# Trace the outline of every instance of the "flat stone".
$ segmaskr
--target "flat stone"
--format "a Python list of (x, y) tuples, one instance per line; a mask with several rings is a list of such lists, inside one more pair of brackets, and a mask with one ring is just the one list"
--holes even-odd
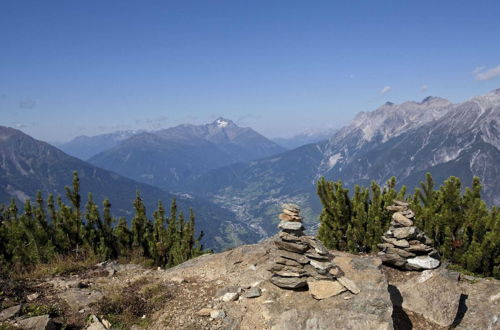
[(406, 260), (397, 254), (393, 253), (380, 253), (379, 256), (383, 263), (389, 265), (397, 267), (402, 267), (406, 264)]
[(422, 253), (426, 253), (432, 251), (433, 249), (432, 247), (422, 244), (417, 244), (413, 245), (410, 245), (406, 250), (411, 252)]
[(10, 319), (18, 315), (21, 309), (22, 305), (16, 305), (5, 309), (0, 312), (0, 322)]
[(277, 254), (282, 257), (284, 258), (293, 260), (301, 264), (307, 264), (309, 263), (309, 259), (304, 256), (304, 255), (296, 253), (283, 250), (277, 250)]
[(304, 229), (301, 222), (295, 222), (285, 221), (281, 221), (278, 226), (278, 228), (285, 230), (299, 231)]
[(387, 253), (391, 254), (392, 253), (398, 254), (400, 256), (404, 258), (411, 258), (416, 256), (416, 254), (415, 253), (409, 252), (406, 250), (401, 249), (397, 248), (388, 248), (387, 251)]
[(381, 243), (377, 244), (377, 247), (382, 250), (388, 249), (389, 248), (393, 248), (394, 246), (393, 244), (387, 243)]
[(307, 274), (306, 270), (294, 268), (296, 269), (285, 269), (278, 271), (274, 272), (274, 274), (283, 277), (301, 277)]
[(392, 215), (392, 219), (402, 225), (406, 227), (414, 226), (413, 225), (413, 221), (412, 221), (406, 217), (401, 213), (399, 212), (397, 212)]
[(397, 200), (393, 200), (394, 204), (396, 204), (398, 206), (408, 207), (409, 205), (408, 203), (401, 201)]
[(283, 277), (275, 275), (271, 277), (270, 281), (275, 285), (281, 288), (288, 289), (296, 289), (304, 287), (308, 284), (305, 277), (298, 278), (296, 277)]
[(288, 259), (281, 257), (280, 257), (276, 259), (276, 263), (284, 265), (289, 266), (301, 267), (302, 265), (298, 262), (294, 260)]
[(393, 231), (394, 237), (400, 239), (409, 239), (415, 237), (417, 233), (417, 231), (416, 227), (412, 226), (413, 227), (409, 227), (395, 228)]
[(325, 280), (319, 280), (309, 279), (307, 282), (309, 289), (309, 291), (313, 298), (320, 300), (332, 297), (338, 295), (347, 290), (344, 286), (337, 281)]
[(283, 212), (285, 214), (287, 214), (291, 216), (297, 217), (299, 216), (299, 212), (295, 212), (287, 209), (283, 209), (282, 213)]
[(294, 216), (284, 213), (282, 213), (278, 216), (280, 220), (285, 221), (298, 222), (302, 222), (302, 218), (299, 216)]
[(301, 242), (301, 237), (285, 232), (279, 232), (278, 235), (279, 238), (284, 241), (297, 243)]
[(418, 256), (414, 258), (407, 259), (407, 264), (411, 267), (417, 268), (414, 270), (427, 269), (433, 269), (437, 268), (440, 264), (440, 261), (431, 257), (427, 256)]
[(25, 319), (17, 321), (17, 323), (22, 329), (29, 330), (54, 330), (57, 328), (50, 318), (49, 315), (40, 315), (42, 316), (38, 316)]
[(360, 290), (353, 281), (344, 276), (336, 278), (338, 279), (336, 280), (341, 284), (348, 290), (352, 293), (355, 294), (359, 294), (360, 292)]
[(334, 265), (330, 262), (324, 262), (313, 260), (312, 261), (311, 259), (310, 264), (319, 271), (323, 273), (327, 273)]
[(314, 237), (308, 236), (303, 236), (300, 240), (312, 247), (318, 254), (325, 255), (329, 255), (329, 251), (328, 250), (323, 244), (323, 243)]
[(317, 253), (306, 253), (305, 255), (307, 258), (319, 261), (328, 261), (331, 259), (327, 256), (321, 255)]
[(262, 290), (258, 287), (252, 287), (245, 293), (243, 297), (246, 298), (256, 298), (261, 296), (262, 294)]
[(282, 205), (282, 209), (284, 209), (295, 212), (300, 212), (300, 208), (297, 204), (289, 203), (285, 203), (283, 204)]
[(386, 210), (391, 211), (397, 211), (402, 212), (408, 209), (406, 208), (408, 207), (393, 205), (391, 205), (386, 207)]
[(291, 252), (299, 253), (303, 253), (307, 251), (309, 249), (308, 245), (289, 242), (288, 242), (277, 240), (276, 242), (275, 240), (275, 245), (280, 249), (285, 250)]
[(384, 241), (397, 247), (404, 248), (409, 247), (409, 243), (408, 241), (403, 239), (401, 240), (400, 240), (393, 238), (382, 237)]

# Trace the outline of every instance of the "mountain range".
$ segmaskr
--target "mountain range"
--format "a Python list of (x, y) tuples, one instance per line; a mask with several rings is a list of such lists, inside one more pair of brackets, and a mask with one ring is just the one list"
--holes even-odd
[(206, 236), (203, 242), (207, 247), (219, 250), (242, 242), (255, 240), (255, 233), (244, 225), (233, 221), (234, 215), (229, 211), (217, 206), (210, 202), (188, 194), (172, 194), (155, 187), (134, 181), (107, 170), (102, 169), (68, 155), (47, 143), (35, 139), (15, 129), (0, 126), (0, 203), (7, 203), (13, 198), (22, 202), (28, 199), (34, 199), (38, 190), (46, 194), (51, 193), (65, 197), (65, 186), (71, 185), (73, 171), (77, 171), (79, 175), (83, 206), (89, 191), (93, 193), (94, 200), (99, 203), (108, 197), (112, 204), (112, 211), (115, 216), (122, 216), (130, 219), (132, 215), (132, 205), (136, 192), (139, 191), (149, 213), (156, 209), (158, 200), (162, 200), (167, 210), (171, 199), (176, 198), (180, 209), (187, 213), (190, 207), (195, 211), (198, 229), (204, 231)]
[(285, 151), (284, 148), (271, 141), (250, 128), (239, 127), (231, 121), (223, 118), (219, 118), (213, 122), (203, 125), (183, 125), (152, 132), (145, 132), (133, 136), (123, 141), (119, 144), (90, 158), (89, 162), (99, 167), (108, 169), (135, 180), (153, 185), (169, 191), (182, 191), (187, 182), (210, 170), (239, 162), (244, 162), (265, 157)]
[(274, 138), (271, 140), (288, 149), (294, 149), (302, 146), (308, 144), (329, 140), (334, 134), (339, 129), (332, 128), (325, 130), (316, 130), (310, 129), (302, 132), (293, 136), (285, 138), (281, 137)]
[(81, 135), (65, 143), (54, 143), (55, 146), (69, 155), (73, 156), (82, 160), (86, 160), (104, 151), (112, 148), (129, 138), (135, 135), (145, 132), (144, 130), (124, 130), (111, 133), (103, 134), (92, 136)]
[(278, 211), (279, 202), (291, 201), (301, 205), (307, 223), (317, 224), (317, 217), (321, 209), (315, 193), (315, 182), (323, 176), (330, 180), (342, 180), (350, 189), (356, 184), (367, 185), (373, 180), (383, 185), (392, 175), (397, 178), (400, 185), (406, 184), (411, 192), (423, 178), (426, 172), (432, 173), (437, 184), (452, 175), (460, 177), (464, 185), (470, 185), (473, 176), (479, 176), (484, 184), (483, 197), (491, 206), (500, 204), (500, 102), (500, 88), (485, 95), (479, 96), (459, 104), (454, 104), (442, 98), (429, 97), (420, 102), (407, 102), (400, 104), (387, 103), (372, 112), (360, 113), (351, 123), (334, 134), (330, 140), (303, 146), (271, 157), (242, 164), (237, 164), (213, 170), (192, 182), (190, 190), (211, 200), (221, 206), (232, 210), (237, 214), (239, 221), (248, 223), (264, 237), (275, 233), (276, 224), (271, 220)]
[(276, 233), (276, 215), (282, 202), (293, 202), (300, 205), (304, 219), (311, 231), (315, 230), (321, 206), (315, 192), (317, 179), (341, 180), (351, 190), (356, 184), (367, 185), (373, 180), (383, 185), (392, 175), (397, 178), (399, 185), (407, 185), (410, 193), (429, 171), (438, 184), (451, 175), (461, 177), (464, 186), (469, 185), (473, 176), (479, 176), (483, 184), (483, 198), (491, 205), (500, 205), (500, 88), (458, 104), (439, 97), (428, 97), (419, 102), (410, 101), (399, 104), (388, 102), (373, 111), (359, 113), (346, 127), (332, 133), (330, 138), (288, 150), (251, 129), (239, 127), (228, 119), (220, 118), (206, 125), (183, 125), (152, 132), (125, 132), (73, 140), (88, 146), (87, 155), (98, 152), (86, 162), (70, 156), (51, 146), (10, 128), (0, 127), (0, 200), (32, 198), (37, 190), (63, 194), (65, 185), (70, 184), (72, 170), (78, 170), (84, 192), (93, 191), (97, 201), (109, 196), (114, 206), (115, 214), (129, 216), (132, 202), (136, 190), (140, 190), (151, 211), (158, 199), (169, 200), (176, 196), (184, 208), (193, 207), (198, 215), (199, 228), (207, 232), (206, 245), (220, 249), (245, 242), (253, 242)]

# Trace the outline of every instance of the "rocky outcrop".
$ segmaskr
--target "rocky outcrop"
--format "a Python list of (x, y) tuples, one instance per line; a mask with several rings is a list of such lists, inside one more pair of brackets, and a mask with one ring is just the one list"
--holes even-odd
[(439, 254), (432, 246), (433, 241), (414, 225), (414, 212), (408, 208), (409, 204), (405, 202), (395, 200), (393, 205), (387, 207), (387, 210), (394, 212), (392, 218), (389, 230), (382, 236), (384, 243), (378, 244), (378, 247), (382, 250), (379, 255), (384, 264), (407, 270), (418, 270), (435, 269), (440, 265)]

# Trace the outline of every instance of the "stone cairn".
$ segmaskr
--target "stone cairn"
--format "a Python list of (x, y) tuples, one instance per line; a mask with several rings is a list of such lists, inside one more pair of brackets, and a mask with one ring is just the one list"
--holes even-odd
[[(314, 237), (304, 235), (304, 229), (301, 216), (299, 214), (300, 210), (298, 206), (294, 204), (282, 204), (283, 212), (279, 216), (281, 221), (278, 226), (280, 230), (277, 238), (274, 242), (277, 248), (277, 254), (275, 262), (269, 270), (272, 274), (270, 281), (275, 285), (284, 289), (304, 289), (308, 286), (311, 293), (316, 299), (323, 299), (341, 293), (347, 289), (356, 294), (359, 292), (354, 283), (346, 278), (339, 279), (343, 275), (338, 267), (332, 262), (333, 257), (322, 243)], [(318, 293), (315, 292), (314, 287), (319, 289)]]
[(392, 219), (389, 230), (381, 238), (386, 242), (378, 245), (378, 247), (383, 250), (379, 254), (384, 264), (407, 270), (424, 270), (437, 268), (440, 264), (438, 251), (433, 248), (433, 241), (414, 225), (414, 212), (408, 208), (409, 204), (401, 201), (394, 200), (394, 204), (386, 207), (387, 210), (393, 212)]

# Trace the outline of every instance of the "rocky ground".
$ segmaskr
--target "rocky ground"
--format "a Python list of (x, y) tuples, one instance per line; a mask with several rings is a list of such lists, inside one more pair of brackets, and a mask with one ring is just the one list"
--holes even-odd
[(0, 280), (1, 301), (0, 329), (57, 329), (63, 326), (67, 329), (104, 329), (108, 328), (141, 329), (384, 329), (446, 329), (452, 327), (459, 329), (500, 329), (500, 281), (468, 277), (446, 270), (444, 266), (434, 270), (419, 272), (397, 270), (381, 265), (381, 260), (375, 256), (359, 256), (333, 251), (333, 261), (360, 291), (357, 295), (346, 289), (329, 298), (317, 300), (308, 289), (290, 290), (281, 289), (270, 282), (271, 273), (267, 270), (275, 263), (277, 250), (271, 239), (259, 244), (242, 246), (222, 253), (202, 256), (167, 270), (147, 269), (141, 266), (104, 263), (76, 273), (27, 282)]

